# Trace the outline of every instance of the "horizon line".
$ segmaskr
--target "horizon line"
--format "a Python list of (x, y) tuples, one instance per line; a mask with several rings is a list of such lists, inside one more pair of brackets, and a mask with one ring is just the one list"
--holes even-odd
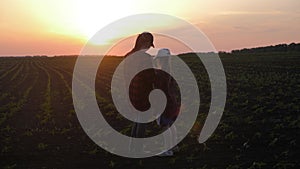
[[(185, 52), (177, 54), (172, 54), (175, 55), (179, 55), (195, 53), (205, 54), (214, 53), (226, 53), (230, 54), (234, 52), (234, 51), (249, 50), (253, 49), (269, 47), (273, 47), (281, 45), (288, 45), (288, 46), (292, 44), (299, 45), (300, 45), (300, 42), (293, 42), (289, 43), (278, 43), (274, 45), (259, 46), (253, 47), (248, 47), (237, 49), (232, 49), (229, 51), (223, 51), (221, 50), (216, 52), (212, 51), (206, 52), (199, 52), (201, 51), (195, 52)], [(80, 54), (54, 54), (49, 55), (45, 54), (32, 54), (8, 55), (1, 55), (0, 53), (0, 57), (59, 57), (57, 56), (62, 57), (67, 56), (65, 57), (75, 56), (79, 56)], [(90, 55), (84, 55), (87, 56), (102, 56), (119, 57), (125, 57), (122, 55), (115, 55), (97, 54), (92, 54)]]

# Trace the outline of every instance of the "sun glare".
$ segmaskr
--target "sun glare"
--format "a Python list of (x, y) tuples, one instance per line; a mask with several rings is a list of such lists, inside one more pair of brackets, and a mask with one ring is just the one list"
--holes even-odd
[[(76, 39), (80, 39), (81, 41), (86, 42), (97, 33), (100, 29), (117, 20), (125, 17), (147, 11), (140, 11), (136, 9), (154, 9), (154, 3), (141, 2), (136, 0), (129, 1), (122, 1), (112, 0), (103, 2), (99, 0), (76, 0), (48, 1), (31, 0), (23, 4), (29, 7), (32, 14), (36, 19), (39, 22), (46, 28), (42, 29), (51, 35), (62, 35), (72, 37)], [(139, 20), (133, 25), (127, 25), (124, 23), (118, 32), (111, 32), (105, 35), (105, 37), (101, 39), (95, 39), (88, 41), (96, 45), (107, 45), (118, 41), (126, 37), (136, 34), (137, 31), (151, 31), (155, 28), (167, 28), (173, 24), (171, 23), (158, 23), (155, 21), (150, 21), (147, 19)], [(144, 22), (154, 22), (153, 27), (142, 27)]]
[[(160, 13), (178, 17), (191, 23), (203, 31), (211, 40), (219, 51), (229, 51), (234, 49), (247, 47), (280, 43), (299, 42), (298, 32), (299, 28), (298, 20), (299, 16), (299, 0), (291, 0), (273, 3), (275, 2), (268, 0), (263, 6), (259, 0), (248, 0), (247, 3), (233, 0), (229, 0), (224, 3), (220, 0), (206, 1), (193, 0), (179, 1), (155, 0), (148, 1), (134, 0), (25, 0), (0, 0), (0, 46), (6, 46), (0, 51), (0, 55), (27, 54), (40, 54), (49, 53), (49, 49), (51, 45), (50, 53), (75, 53), (81, 49), (83, 45), (89, 42), (96, 46), (112, 45), (127, 37), (133, 36), (144, 31), (149, 31), (153, 33), (162, 31), (183, 31), (185, 29), (171, 22), (158, 23), (150, 18), (139, 19), (130, 25), (125, 23), (114, 32), (108, 32), (100, 38), (92, 38), (99, 30), (118, 20), (127, 16), (144, 13)], [(64, 51), (72, 44), (71, 52)], [(153, 24), (145, 27), (147, 22)], [(16, 46), (19, 50), (15, 50)]]
[[(74, 6), (75, 8), (76, 14), (75, 12), (76, 18), (76, 26), (86, 38), (90, 38), (92, 36), (100, 29), (113, 21), (123, 17), (131, 14), (130, 9), (131, 7), (124, 1), (107, 1), (104, 3), (101, 1), (89, 1), (88, 3), (85, 1), (76, 1)], [(95, 43), (98, 43), (96, 44), (103, 43), (109, 43), (107, 42), (100, 41)], [(109, 36), (108, 39), (110, 38)]]
[[(102, 28), (108, 24), (116, 20), (125, 16), (131, 15), (134, 13), (132, 9), (131, 11), (132, 5), (127, 2), (110, 0), (112, 1), (104, 1), (106, 2), (95, 0), (79, 1), (68, 0), (60, 1), (58, 6), (58, 1), (33, 1), (29, 1), (30, 5), (26, 5), (30, 7), (30, 11), (39, 21), (39, 22), (46, 26), (48, 33), (67, 35), (74, 37), (79, 38), (86, 41), (95, 34), (98, 30)], [(104, 41), (97, 41), (96, 44), (104, 44), (110, 42)]]
[[(146, 4), (139, 2), (140, 3), (134, 2), (130, 3), (127, 1), (118, 1), (114, 0), (102, 2), (104, 1), (92, 0), (83, 1), (63, 0), (57, 6), (57, 2), (53, 1), (43, 1), (43, 3), (39, 1), (29, 1), (32, 3), (30, 6), (38, 20), (46, 25), (49, 33), (56, 34), (66, 35), (78, 38), (87, 41), (102, 28), (115, 21), (124, 17), (139, 13), (136, 9), (140, 6), (147, 6)], [(158, 28), (167, 28), (173, 24), (171, 22), (165, 23), (158, 23), (154, 20), (145, 19), (137, 20), (136, 24), (132, 25), (127, 25), (124, 23), (118, 32), (112, 32), (105, 35), (105, 38), (99, 39), (94, 39), (89, 42), (98, 45), (106, 45), (132, 35), (141, 30), (146, 31)], [(154, 22), (153, 27), (143, 27), (143, 22)]]

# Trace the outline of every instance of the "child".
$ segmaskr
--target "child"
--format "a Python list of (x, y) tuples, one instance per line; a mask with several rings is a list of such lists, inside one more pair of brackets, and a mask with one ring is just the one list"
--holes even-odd
[[(158, 124), (163, 127), (164, 130), (166, 130), (164, 133), (165, 143), (164, 143), (167, 148), (169, 144), (173, 145), (176, 141), (176, 128), (174, 127), (170, 127), (176, 119), (179, 112), (180, 105), (178, 101), (176, 96), (178, 96), (178, 92), (176, 89), (177, 85), (175, 80), (174, 80), (170, 74), (166, 73), (167, 72), (171, 73), (171, 66), (170, 62), (171, 56), (169, 49), (163, 48), (158, 51), (157, 55), (154, 59), (154, 65), (156, 69), (158, 69), (155, 73), (155, 79), (154, 87), (163, 90), (166, 95), (167, 99), (167, 104), (165, 110), (162, 114), (157, 120)], [(170, 156), (174, 155), (172, 150), (167, 150), (167, 151), (159, 155), (162, 156)], [(167, 142), (167, 136), (170, 135), (171, 137), (171, 142)], [(168, 134), (165, 132), (171, 132)]]

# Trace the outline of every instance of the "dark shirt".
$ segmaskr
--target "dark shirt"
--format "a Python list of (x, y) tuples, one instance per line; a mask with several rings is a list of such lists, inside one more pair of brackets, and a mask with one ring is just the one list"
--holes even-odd
[[(132, 104), (137, 110), (141, 111), (145, 111), (149, 109), (151, 105), (148, 98), (150, 93), (153, 89), (153, 85), (155, 76), (154, 69), (147, 69), (138, 73), (130, 82), (128, 80), (129, 86), (129, 97)], [(128, 62), (125, 67), (125, 74), (129, 72), (130, 71), (135, 71), (134, 66), (138, 66), (137, 67), (145, 65), (152, 67), (152, 56), (148, 54), (143, 51), (138, 51), (126, 57), (131, 57), (134, 55), (136, 55), (132, 57), (138, 57), (140, 58), (136, 60), (130, 60), (130, 58), (129, 58)]]

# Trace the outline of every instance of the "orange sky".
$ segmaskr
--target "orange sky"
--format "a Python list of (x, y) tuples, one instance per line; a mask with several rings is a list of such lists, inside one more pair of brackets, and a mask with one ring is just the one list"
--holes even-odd
[[(95, 32), (110, 23), (118, 19), (129, 15), (141, 13), (163, 13), (178, 17), (186, 20), (200, 28), (208, 37), (212, 42), (218, 51), (228, 51), (239, 48), (261, 46), (283, 43), (300, 42), (300, 31), (300, 0), (294, 0), (277, 1), (271, 0), (245, 0), (241, 1), (233, 0), (184, 0), (176, 0), (172, 1), (162, 0), (141, 1), (139, 0), (124, 0), (120, 1), (112, 0), (83, 0), (81, 1), (69, 0), (0, 0), (0, 56), (33, 55), (57, 55), (78, 54), (85, 43)], [(123, 50), (119, 54), (130, 49), (133, 45), (133, 40), (128, 40), (126, 44), (119, 44)], [(172, 45), (177, 47), (175, 53), (183, 52), (188, 49), (173, 40)], [(158, 37), (155, 42), (157, 47), (163, 47), (159, 40), (163, 41), (162, 37)], [(163, 40), (171, 43), (172, 39), (165, 39)]]

